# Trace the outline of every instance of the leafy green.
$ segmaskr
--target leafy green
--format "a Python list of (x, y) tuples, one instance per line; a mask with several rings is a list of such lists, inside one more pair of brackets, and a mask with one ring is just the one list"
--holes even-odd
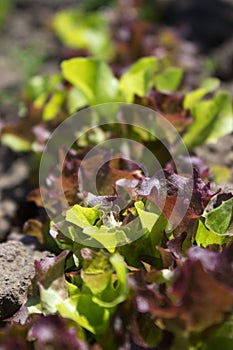
[(205, 143), (212, 143), (217, 142), (217, 140), (224, 136), (233, 132), (233, 114), (232, 99), (230, 93), (221, 91), (223, 92), (217, 93), (214, 99), (216, 105), (218, 110), (218, 112), (211, 129), (205, 141)]
[(81, 90), (87, 99), (88, 103), (92, 105), (107, 102), (116, 101), (118, 97), (118, 80), (114, 76), (109, 66), (103, 61), (99, 59), (95, 58), (76, 58), (65, 61), (63, 61), (61, 66), (63, 75), (66, 80)]
[(57, 311), (57, 306), (61, 301), (66, 299), (67, 295), (67, 290), (65, 280), (64, 272), (64, 268), (65, 258), (67, 257), (68, 251), (63, 251), (59, 256), (55, 257), (50, 257), (45, 258), (41, 261), (35, 261), (35, 270), (36, 274), (32, 281), (33, 290), (33, 294), (27, 303), (28, 307), (30, 313), (41, 312), (45, 315), (52, 314)]
[(43, 120), (47, 121), (53, 119), (60, 111), (65, 99), (64, 93), (62, 92), (56, 92), (56, 93), (52, 95), (51, 99), (49, 101), (45, 106), (44, 110), (43, 111)]
[(207, 228), (204, 223), (200, 220), (199, 221), (199, 222), (197, 230), (195, 237), (195, 239), (198, 245), (203, 247), (207, 247), (208, 245), (215, 244), (223, 245), (226, 241), (227, 243), (227, 238), (224, 236), (219, 235), (212, 231)]
[(110, 282), (110, 281), (112, 274), (112, 267), (110, 263), (108, 255), (101, 252), (97, 252), (93, 257), (91, 260), (87, 259), (85, 259), (83, 263), (82, 278), (85, 284), (90, 290), (93, 294), (99, 294), (103, 292), (107, 287)]
[(99, 210), (96, 208), (86, 208), (76, 204), (71, 209), (67, 210), (66, 215), (66, 221), (70, 222), (84, 229), (84, 228), (94, 225), (95, 221), (100, 218), (101, 214)]
[(218, 92), (215, 96), (210, 99), (203, 100), (202, 98), (209, 93), (214, 91), (218, 87), (219, 83), (218, 79), (210, 78), (203, 82), (202, 87), (191, 92), (186, 95), (183, 104), (185, 109), (190, 109), (195, 121), (189, 128), (187, 132), (184, 136), (184, 141), (188, 148), (192, 148), (200, 144), (215, 142), (222, 137), (233, 132), (233, 113), (231, 97), (229, 93), (224, 91)]
[(58, 115), (62, 109), (64, 103), (66, 98), (66, 93), (62, 87), (62, 78), (60, 74), (57, 74), (49, 76), (35, 76), (29, 80), (25, 92), (26, 97), (33, 101), (36, 108), (43, 108), (42, 117), (43, 120), (48, 121), (52, 119)]
[(184, 103), (184, 108), (192, 110), (195, 106), (198, 101), (207, 94), (215, 90), (219, 85), (219, 80), (215, 78), (208, 78), (210, 79), (206, 79), (202, 84), (200, 88), (189, 93), (185, 96)]
[(31, 142), (17, 135), (11, 134), (10, 133), (8, 134), (6, 133), (1, 136), (1, 143), (9, 147), (13, 150), (17, 152), (25, 151), (29, 151), (31, 148)]
[(69, 91), (67, 97), (67, 107), (70, 114), (71, 112), (71, 114), (82, 108), (86, 106), (88, 106), (88, 100), (83, 92), (78, 88), (74, 86)]
[[(31, 78), (28, 82), (26, 86), (25, 93), (27, 98), (31, 100), (35, 101), (43, 96), (48, 96), (48, 94), (54, 92), (55, 90), (59, 88), (59, 84), (61, 84), (61, 75), (59, 74), (54, 74), (56, 75), (45, 76), (41, 76), (37, 75)], [(39, 99), (38, 101), (38, 108), (39, 106)]]
[(211, 92), (215, 90), (219, 87), (220, 83), (219, 79), (215, 78), (209, 78), (205, 79), (202, 83), (200, 88), (203, 89), (204, 89), (208, 92)]
[[(124, 260), (119, 254), (114, 254), (109, 258), (103, 253), (99, 252), (91, 258), (84, 259), (84, 264), (82, 274), (83, 285), (81, 291), (77, 289), (70, 284), (68, 286), (71, 292), (69, 293), (70, 297), (60, 303), (57, 307), (59, 312), (62, 316), (73, 320), (86, 329), (93, 333), (103, 333), (107, 328), (110, 316), (114, 308), (120, 303), (125, 300), (128, 294), (128, 288), (126, 284), (126, 279), (127, 275)], [(114, 269), (116, 274), (116, 279), (113, 275)]]
[(172, 67), (168, 67), (161, 73), (155, 76), (155, 84), (156, 88), (160, 91), (176, 91), (179, 87), (180, 86), (183, 75), (183, 70), (180, 68)]
[(98, 293), (93, 299), (94, 302), (103, 307), (109, 308), (113, 308), (126, 299), (128, 295), (128, 287), (126, 283), (127, 277), (126, 268), (125, 263), (123, 258), (120, 254), (116, 253), (111, 256), (109, 260), (113, 267), (115, 271), (117, 279), (116, 280), (116, 285), (113, 276), (106, 288), (102, 292), (99, 296)]
[(139, 216), (141, 223), (143, 228), (148, 229), (146, 230), (151, 231), (159, 217), (160, 216), (152, 212), (146, 211), (144, 209), (144, 205), (142, 201), (140, 201), (135, 203), (135, 207)]
[(92, 13), (85, 13), (77, 9), (59, 11), (55, 16), (53, 20), (53, 27), (56, 33), (62, 42), (66, 45), (72, 48), (85, 49), (92, 54), (105, 59), (111, 57), (113, 53), (113, 47), (110, 38), (109, 30), (108, 26), (107, 17), (100, 12)]
[[(183, 138), (185, 143), (188, 148), (192, 148), (200, 144), (205, 143), (215, 142), (221, 137), (232, 132), (233, 130), (233, 121), (232, 104), (230, 95), (226, 92), (218, 92), (212, 99), (208, 100), (204, 100), (194, 99), (191, 104), (191, 109), (194, 120), (193, 124), (189, 128)], [(187, 107), (188, 103), (184, 101), (184, 106)]]
[[(60, 74), (30, 79), (23, 94), (23, 117), (16, 123), (0, 122), (2, 142), (18, 151), (37, 150), (41, 151), (55, 128), (70, 114), (92, 105), (103, 104), (94, 115), (96, 124), (104, 119), (107, 123), (82, 135), (86, 128), (70, 131), (78, 140), (66, 154), (63, 148), (57, 148), (58, 155), (56, 165), (47, 160), (48, 176), (39, 190), (31, 192), (28, 199), (43, 207), (40, 193), (44, 195), (46, 207), (54, 216), (49, 231), (49, 224), (30, 219), (24, 227), (24, 231), (37, 237), (42, 247), (60, 254), (35, 262), (35, 274), (29, 292), (28, 309), (23, 308), (9, 321), (18, 322), (24, 320), (27, 330), (22, 332), (26, 341), (21, 343), (22, 337), (12, 341), (8, 326), (4, 328), (10, 340), (2, 346), (18, 348), (23, 343), (24, 350), (53, 347), (59, 350), (64, 348), (85, 350), (102, 349), (167, 349), (212, 350), (220, 347), (231, 348), (232, 343), (233, 271), (232, 215), (233, 203), (232, 193), (218, 193), (213, 209), (209, 211), (208, 202), (217, 194), (207, 182), (211, 174), (204, 161), (194, 157), (181, 157), (171, 160), (172, 150), (176, 150), (176, 136), (171, 138), (171, 155), (149, 131), (156, 127), (160, 129), (160, 123), (154, 123), (153, 119), (146, 121), (148, 131), (133, 125), (111, 123), (117, 112), (122, 121), (128, 116), (128, 109), (110, 102), (136, 103), (160, 112), (181, 134), (189, 149), (204, 143), (214, 142), (232, 131), (233, 121), (231, 95), (218, 89), (220, 81), (215, 78), (206, 79), (196, 90), (184, 91), (190, 80), (195, 84), (197, 70), (184, 72), (180, 63), (183, 54), (173, 33), (165, 31), (154, 37), (155, 27), (137, 18), (138, 7), (123, 1), (115, 11), (94, 13), (73, 9), (56, 14), (53, 24), (56, 33), (66, 46), (60, 53), (66, 57), (82, 56), (63, 61)], [(139, 143), (131, 150), (122, 143), (120, 152), (94, 147), (105, 141), (123, 136)], [(78, 176), (82, 164), (82, 178), (92, 184), (92, 165), (102, 164), (95, 182), (99, 195), (83, 192)], [(145, 157), (140, 145), (153, 153), (165, 168), (155, 172), (153, 164), (143, 165)], [(37, 60), (32, 51), (28, 53), (24, 64), (29, 73)], [(186, 176), (186, 170), (190, 162), (193, 167), (193, 177)], [(43, 208), (35, 212), (42, 220), (46, 220)], [(160, 136), (170, 138), (170, 131), (161, 129)], [(225, 170), (222, 178), (218, 175), (217, 180), (226, 179), (230, 174)], [(124, 155), (131, 156), (134, 161), (125, 160)], [(98, 6), (98, 0), (93, 0), (91, 6)], [(135, 113), (131, 121), (137, 120), (139, 114)], [(181, 92), (183, 73), (186, 79)], [(89, 150), (97, 152), (88, 158)], [(59, 191), (61, 182), (65, 196)]]
[(133, 64), (130, 68), (121, 78), (119, 83), (119, 87), (124, 96), (125, 96), (126, 102), (132, 102), (134, 98), (134, 95), (143, 96), (149, 91), (153, 84), (153, 77), (157, 69), (157, 61), (155, 57), (143, 57)]
[(233, 197), (226, 201), (223, 201), (221, 205), (209, 212), (205, 214), (205, 223), (207, 228), (218, 234), (225, 234), (230, 225), (232, 219), (233, 211)]
[(231, 316), (230, 319), (225, 322), (215, 333), (215, 334), (210, 337), (201, 348), (201, 350), (217, 350), (222, 347), (224, 346), (224, 349), (229, 350), (231, 350), (233, 345), (233, 319)]
[(79, 325), (93, 333), (103, 333), (107, 326), (110, 314), (109, 310), (102, 308), (97, 304), (93, 302), (91, 294), (78, 294), (80, 295), (73, 296), (65, 300), (57, 306), (58, 312), (62, 317), (70, 319), (74, 321)]
[(116, 247), (127, 242), (127, 238), (124, 231), (119, 228), (109, 228), (103, 225), (101, 227), (93, 226), (91, 226), (84, 228), (83, 233), (94, 239), (102, 245), (108, 250), (111, 252), (114, 252)]

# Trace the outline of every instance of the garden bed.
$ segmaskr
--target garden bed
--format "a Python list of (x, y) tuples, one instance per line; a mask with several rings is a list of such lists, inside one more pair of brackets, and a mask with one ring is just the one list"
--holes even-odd
[[(231, 133), (233, 125), (232, 102), (232, 68), (230, 58), (223, 61), (227, 44), (227, 57), (232, 57), (232, 45), (228, 34), (229, 23), (228, 12), (210, 11), (220, 29), (223, 12), (225, 25), (218, 35), (210, 31), (202, 38), (197, 28), (198, 16), (208, 10), (198, 4), (177, 2), (177, 8), (170, 0), (165, 6), (161, 1), (117, 2), (116, 6), (105, 0), (100, 8), (94, 1), (74, 9), (76, 1), (17, 1), (9, 9), (2, 25), (0, 66), (3, 72), (0, 83), (2, 103), (0, 109), (1, 150), (0, 179), (0, 276), (0, 349), (10, 350), (20, 345), (20, 349), (82, 349), (99, 350), (111, 349), (212, 350), (222, 346), (227, 350), (232, 348), (233, 341), (232, 320), (233, 298), (232, 274), (233, 142)], [(52, 134), (62, 123), (67, 127), (58, 139)], [(66, 124), (76, 112), (82, 124)], [(221, 4), (230, 13), (232, 9), (227, 1)], [(193, 15), (189, 30), (184, 24)], [(124, 139), (136, 141), (132, 148)], [(68, 139), (75, 140), (68, 148)], [(52, 146), (44, 147), (49, 139)], [(92, 185), (96, 181), (97, 193)], [(110, 141), (109, 150), (104, 144)], [(47, 339), (42, 332), (47, 329)]]

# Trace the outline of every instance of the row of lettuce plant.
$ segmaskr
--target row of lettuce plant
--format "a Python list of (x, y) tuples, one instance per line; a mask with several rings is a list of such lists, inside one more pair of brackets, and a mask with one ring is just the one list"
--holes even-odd
[(163, 67), (156, 57), (151, 56), (141, 58), (135, 63), (119, 78), (115, 77), (109, 65), (99, 59), (91, 57), (87, 58), (74, 58), (62, 62), (60, 74), (53, 76), (36, 76), (30, 80), (24, 94), (25, 103), (24, 110), (25, 115), (17, 122), (13, 124), (8, 124), (2, 127), (2, 142), (17, 151), (28, 151), (32, 149), (36, 151), (41, 151), (41, 147), (58, 124), (68, 116), (87, 106), (110, 102), (118, 102), (135, 103), (152, 108), (161, 113), (173, 124), (182, 135), (186, 146), (190, 149), (201, 144), (215, 142), (221, 137), (232, 132), (232, 105), (230, 93), (226, 91), (215, 91), (219, 85), (219, 81), (215, 78), (209, 78), (203, 81), (200, 87), (190, 92), (182, 91), (182, 77), (184, 73), (180, 68), (172, 67)]

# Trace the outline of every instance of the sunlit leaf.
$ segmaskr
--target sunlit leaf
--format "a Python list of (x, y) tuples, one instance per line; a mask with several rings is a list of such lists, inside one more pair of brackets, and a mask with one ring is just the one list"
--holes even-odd
[(89, 104), (97, 104), (107, 102), (112, 102), (117, 101), (118, 95), (118, 80), (114, 76), (109, 66), (105, 62), (100, 60), (96, 58), (74, 58), (69, 60), (62, 62), (62, 73), (65, 79), (81, 90), (84, 94), (88, 100)]
[(119, 87), (124, 96), (125, 96), (126, 102), (132, 102), (134, 98), (134, 95), (143, 96), (147, 93), (153, 84), (153, 77), (157, 69), (157, 61), (155, 57), (145, 57), (140, 59), (130, 67), (129, 71), (122, 76), (120, 80)]
[(99, 227), (95, 226), (89, 226), (85, 228), (84, 228), (83, 232), (87, 235), (94, 239), (98, 242), (104, 247), (111, 252), (114, 252), (116, 247), (127, 242), (127, 238), (123, 230), (116, 228), (108, 228), (104, 226)]
[(160, 91), (176, 91), (179, 87), (180, 86), (183, 75), (183, 73), (182, 69), (173, 67), (169, 67), (155, 77), (155, 84), (156, 88)]
[(214, 232), (220, 234), (224, 234), (227, 230), (230, 224), (232, 218), (233, 212), (233, 197), (227, 201), (223, 201), (221, 205), (209, 212), (205, 214), (206, 221), (205, 222), (207, 227)]
[(150, 231), (152, 230), (152, 229), (159, 217), (157, 214), (144, 210), (144, 206), (143, 202), (136, 202), (135, 205), (143, 228), (145, 228)]
[(199, 220), (198, 228), (196, 233), (195, 238), (196, 241), (199, 246), (206, 247), (209, 245), (213, 244), (217, 244), (221, 245), (225, 243), (227, 240), (228, 239), (224, 236), (221, 236), (212, 231), (207, 229), (205, 225), (203, 224), (201, 220)]
[(85, 13), (77, 9), (68, 9), (57, 13), (53, 20), (53, 27), (56, 33), (62, 42), (69, 47), (74, 48), (80, 49), (84, 49), (88, 50), (91, 54), (96, 55), (105, 59), (111, 57), (113, 53), (113, 46), (110, 40), (110, 35), (108, 23), (107, 18), (103, 13), (99, 12)]
[(66, 215), (66, 221), (70, 222), (82, 228), (86, 228), (86, 227), (94, 225), (95, 222), (100, 216), (101, 215), (98, 209), (94, 208), (86, 208), (76, 204), (71, 209), (67, 210)]
[(202, 84), (199, 89), (192, 91), (185, 96), (184, 103), (184, 108), (189, 109), (190, 109), (194, 108), (197, 102), (208, 93), (214, 91), (219, 85), (219, 80), (215, 78), (207, 78)]
[(17, 152), (22, 151), (27, 151), (31, 150), (31, 142), (16, 135), (12, 133), (11, 135), (10, 133), (8, 134), (6, 133), (1, 136), (1, 143), (9, 147), (13, 150)]
[(43, 112), (43, 120), (47, 121), (52, 119), (57, 116), (60, 111), (65, 100), (65, 96), (63, 92), (56, 92), (45, 106)]

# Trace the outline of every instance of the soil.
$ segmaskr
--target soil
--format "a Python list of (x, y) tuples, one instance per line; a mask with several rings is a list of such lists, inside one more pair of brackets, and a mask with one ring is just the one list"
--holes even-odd
[[(49, 74), (59, 72), (61, 46), (52, 33), (49, 26), (51, 16), (59, 9), (77, 4), (76, 0), (15, 0), (15, 5), (11, 10), (1, 33), (0, 52), (0, 69), (1, 73), (0, 86), (0, 120), (16, 120), (18, 116), (18, 103), (20, 99), (20, 92), (27, 79), (34, 74)], [(29, 154), (21, 153), (16, 153), (1, 145), (0, 155), (0, 242), (5, 242), (0, 244), (0, 320), (12, 316), (19, 308), (26, 298), (27, 290), (34, 273), (34, 260), (47, 256), (48, 252), (37, 252), (37, 242), (22, 235), (22, 224), (28, 217), (37, 217), (38, 211), (34, 205), (26, 203), (25, 199), (27, 194), (34, 185), (29, 181), (31, 159)], [(200, 35), (201, 25), (199, 25), (198, 30), (193, 36), (210, 57), (215, 57), (216, 62), (216, 75), (223, 79), (226, 88), (233, 93), (233, 67), (232, 63), (233, 51), (233, 40), (226, 34), (231, 32), (228, 19), (231, 14), (227, 12), (225, 24), (221, 32), (221, 37), (216, 45), (205, 30), (205, 36)], [(209, 165), (215, 164), (228, 166), (231, 170), (233, 180), (233, 140), (231, 136), (227, 136), (214, 145), (200, 147), (195, 150), (196, 154), (203, 157)], [(176, 2), (166, 1), (170, 7), (170, 23), (180, 26), (189, 13), (191, 4), (195, 3), (200, 11), (201, 1), (180, 1)], [(190, 36), (197, 28), (195, 18), (191, 22)], [(180, 5), (180, 16), (174, 15), (178, 22), (174, 23), (171, 14), (178, 11)], [(33, 57), (38, 58), (28, 68), (28, 63), (32, 61)], [(222, 0), (223, 4), (230, 4), (232, 1)], [(206, 21), (200, 22), (206, 26)], [(218, 6), (221, 1), (217, 0)], [(216, 25), (210, 27), (215, 29)]]
[(0, 244), (0, 321), (1, 321), (13, 315), (25, 301), (27, 297), (27, 292), (31, 279), (34, 275), (34, 260), (39, 260), (48, 255), (48, 252), (42, 252), (34, 251), (30, 245), (26, 245), (18, 241), (10, 241), (5, 243)]

